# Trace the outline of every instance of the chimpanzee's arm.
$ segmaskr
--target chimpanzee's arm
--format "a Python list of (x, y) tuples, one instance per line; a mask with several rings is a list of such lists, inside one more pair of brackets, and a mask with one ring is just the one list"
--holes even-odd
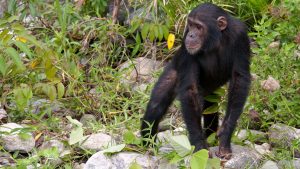
[[(151, 137), (157, 133), (158, 127), (159, 122), (166, 112), (168, 108), (174, 99), (176, 95), (176, 91), (175, 91), (177, 79), (177, 73), (175, 69), (174, 70), (174, 65), (172, 61), (164, 70), (157, 83), (152, 91), (151, 97), (149, 102), (147, 106), (146, 112), (142, 120), (141, 133), (143, 138), (147, 138)], [(149, 124), (152, 125), (152, 129), (149, 128)], [(148, 142), (144, 140), (144, 144)]]
[[(250, 63), (249, 59), (250, 55), (250, 50), (248, 44), (245, 44), (245, 46), (240, 45), (236, 49), (240, 55), (235, 58), (230, 82), (229, 86), (228, 103), (227, 107), (226, 114), (221, 127), (218, 132), (218, 136), (220, 140), (219, 153), (219, 157), (226, 158), (230, 158), (231, 151), (230, 146), (231, 137), (234, 129), (235, 129), (238, 119), (241, 114), (248, 95), (249, 88), (251, 80), (250, 79)], [(243, 42), (247, 41), (244, 38)]]

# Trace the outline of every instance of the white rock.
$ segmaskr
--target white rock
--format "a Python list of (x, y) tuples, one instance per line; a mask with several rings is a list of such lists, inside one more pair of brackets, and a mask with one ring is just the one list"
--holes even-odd
[(35, 145), (35, 141), (31, 133), (26, 133), (30, 137), (27, 139), (23, 139), (17, 134), (21, 131), (12, 132), (14, 133), (9, 133), (14, 129), (21, 128), (19, 129), (23, 128), (22, 126), (15, 123), (8, 123), (0, 126), (0, 132), (9, 132), (7, 133), (9, 134), (1, 134), (0, 137), (2, 139), (3, 143), (2, 143), (5, 150), (13, 152), (16, 151), (25, 152), (29, 152), (33, 149)]
[(157, 158), (153, 156), (150, 156), (137, 153), (133, 152), (122, 152), (112, 156), (112, 159), (111, 159), (116, 169), (129, 169), (133, 162), (135, 162), (141, 166), (143, 168), (149, 168), (149, 169), (158, 167), (157, 166)]
[(150, 59), (144, 57), (140, 57), (138, 58), (137, 58), (132, 61), (128, 61), (124, 63), (120, 66), (120, 70), (124, 72), (125, 73), (124, 78), (121, 82), (123, 83), (127, 83), (131, 84), (136, 82), (147, 83), (151, 82), (153, 79), (153, 78), (152, 74), (162, 66), (161, 62), (160, 62)]
[(110, 145), (111, 145), (115, 142), (110, 135), (105, 134), (101, 133), (96, 133), (98, 134), (92, 134), (88, 136), (87, 135), (87, 139), (83, 141), (81, 145), (83, 149), (97, 150), (101, 150), (105, 148)]
[(98, 152), (96, 153), (90, 157), (84, 166), (84, 169), (115, 169), (113, 165), (111, 160), (101, 152)]
[(270, 43), (268, 47), (269, 49), (273, 49), (277, 48), (277, 50), (280, 46), (280, 42), (278, 41), (273, 41), (275, 42)]
[(7, 118), (7, 112), (2, 108), (0, 108), (0, 120), (6, 118)]
[(278, 169), (277, 163), (273, 162), (275, 161), (270, 161), (270, 160), (266, 162), (262, 165), (261, 169)]
[(268, 91), (272, 92), (279, 89), (280, 87), (279, 81), (274, 79), (272, 76), (269, 76), (267, 80), (262, 81), (261, 84), (262, 88)]

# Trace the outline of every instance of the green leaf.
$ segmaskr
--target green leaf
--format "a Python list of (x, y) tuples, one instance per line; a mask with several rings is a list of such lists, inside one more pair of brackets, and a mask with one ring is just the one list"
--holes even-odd
[(131, 164), (129, 168), (130, 169), (142, 169), (141, 165), (137, 164), (139, 163), (134, 162), (132, 163)]
[(155, 38), (158, 38), (159, 34), (159, 27), (156, 25), (153, 26), (153, 27)]
[(158, 38), (160, 42), (163, 38), (164, 37), (163, 28), (164, 27), (160, 26), (158, 28), (159, 31)]
[(15, 97), (16, 104), (19, 110), (23, 110), (28, 104), (29, 100), (31, 99), (33, 94), (32, 95), (32, 91), (30, 87), (26, 85), (22, 84), (24, 85), (21, 84), (21, 87), (14, 89), (13, 94), (14, 92), (14, 99)]
[(219, 105), (216, 103), (214, 104), (213, 105), (209, 107), (204, 110), (203, 114), (212, 114), (218, 112), (219, 108)]
[(213, 103), (217, 103), (221, 101), (221, 96), (214, 94), (210, 94), (212, 95), (209, 95), (204, 98), (205, 100)]
[(0, 39), (3, 39), (9, 32), (9, 30), (7, 29), (6, 29), (2, 30), (2, 32), (0, 34)]
[(206, 167), (209, 155), (208, 156), (208, 151), (205, 149), (203, 149), (199, 151), (193, 154), (192, 154), (190, 162), (191, 168), (192, 169), (206, 169)]
[(56, 97), (61, 98), (62, 98), (65, 92), (65, 88), (63, 84), (61, 82), (57, 84), (57, 94), (58, 96)]
[(167, 40), (169, 35), (169, 31), (167, 26), (165, 25), (162, 26), (164, 39)]
[(154, 41), (155, 37), (154, 29), (154, 25), (152, 23), (150, 26), (149, 37), (149, 39), (152, 43)]
[(22, 42), (16, 41), (14, 41), (14, 44), (23, 52), (31, 59), (32, 58), (32, 54), (30, 50), (26, 44)]
[(169, 162), (173, 164), (177, 164), (184, 159), (184, 158), (180, 156), (179, 156), (176, 152), (174, 156), (173, 154), (173, 156), (170, 160)]
[(5, 51), (10, 57), (11, 55), (12, 60), (13, 60), (15, 65), (16, 65), (19, 70), (25, 70), (25, 67), (22, 61), (21, 60), (21, 59), (18, 53), (14, 48), (10, 47), (8, 47)]
[(131, 56), (135, 56), (139, 50), (140, 49), (141, 41), (139, 34), (138, 32), (136, 35), (135, 41), (136, 40), (137, 43), (136, 44), (131, 54)]
[(0, 71), (3, 77), (4, 76), (5, 76), (7, 72), (8, 66), (4, 57), (0, 54)]
[(43, 149), (40, 151), (38, 151), (38, 154), (41, 156), (48, 158), (59, 158), (59, 152), (58, 147), (49, 147), (51, 148)]
[[(52, 66), (47, 67), (49, 68), (46, 67), (45, 73), (48, 80), (52, 81), (56, 80), (55, 76), (56, 76), (57, 71), (56, 67), (55, 67), (51, 65)], [(50, 63), (50, 60), (46, 60), (49, 61)]]
[(221, 168), (221, 162), (219, 158), (211, 158), (213, 159), (209, 158), (207, 162), (207, 164), (206, 169), (217, 169)]
[(54, 85), (48, 85), (47, 94), (47, 95), (51, 101), (55, 100), (56, 96), (57, 98), (57, 93), (56, 89)]
[(74, 125), (78, 127), (82, 127), (82, 123), (75, 119), (71, 119), (73, 118), (70, 116), (66, 116), (67, 119)]
[(147, 37), (149, 31), (150, 25), (149, 23), (145, 23), (141, 31), (141, 35), (143, 40), (145, 40)]
[(109, 153), (110, 154), (120, 152), (125, 148), (126, 144), (122, 144), (114, 146), (113, 146), (106, 149), (101, 152), (105, 153)]
[(128, 131), (126, 131), (123, 136), (123, 140), (124, 140), (126, 144), (132, 144), (136, 138), (135, 136), (132, 132)]
[(223, 96), (225, 93), (225, 88), (224, 87), (220, 87), (220, 88), (214, 91), (213, 93), (219, 95), (219, 96)]
[(73, 129), (72, 130), (70, 134), (69, 143), (71, 145), (78, 143), (86, 138), (86, 137), (83, 136), (83, 128), (81, 127), (76, 127)]
[(139, 27), (141, 23), (141, 20), (139, 20), (134, 22), (133, 21), (131, 28), (129, 29), (129, 33), (134, 33)]
[(37, 14), (36, 9), (37, 7), (33, 4), (35, 3), (29, 3), (30, 14), (35, 17)]
[(28, 34), (23, 33), (25, 34), (20, 34), (20, 36), (24, 38), (33, 44), (37, 47), (44, 49), (43, 48), (43, 43), (40, 42), (42, 41), (37, 41), (34, 37)]
[(190, 143), (187, 137), (188, 136), (182, 135), (178, 135), (180, 136), (171, 136), (170, 139), (170, 143), (171, 145), (175, 150), (178, 154), (179, 156), (183, 157), (189, 154), (190, 153), (192, 148), (191, 147)]

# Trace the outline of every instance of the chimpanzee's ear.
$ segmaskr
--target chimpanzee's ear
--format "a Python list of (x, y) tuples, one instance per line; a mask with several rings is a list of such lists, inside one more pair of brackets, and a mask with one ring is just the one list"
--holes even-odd
[(223, 16), (221, 16), (217, 18), (218, 26), (221, 31), (222, 31), (227, 28), (227, 19)]

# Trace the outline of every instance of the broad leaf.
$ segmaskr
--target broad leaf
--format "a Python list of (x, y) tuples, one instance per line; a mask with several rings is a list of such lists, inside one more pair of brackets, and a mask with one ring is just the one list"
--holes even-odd
[(142, 30), (141, 31), (141, 35), (143, 40), (145, 40), (147, 37), (149, 31), (150, 25), (149, 23), (145, 23), (143, 26)]
[(82, 123), (75, 119), (72, 119), (71, 116), (66, 116), (67, 119), (74, 125), (80, 127), (82, 126)]
[(125, 147), (127, 145), (123, 144), (118, 145), (114, 146), (113, 146), (106, 149), (101, 152), (105, 153), (116, 153), (122, 151)]
[(1, 72), (2, 76), (5, 76), (7, 72), (7, 69), (8, 67), (4, 57), (0, 54), (0, 74)]
[(83, 136), (83, 128), (81, 127), (74, 127), (76, 128), (72, 129), (71, 134), (70, 132), (69, 144), (72, 145), (77, 143), (85, 139), (86, 137)]
[(213, 105), (209, 107), (204, 110), (203, 114), (212, 114), (218, 112), (219, 108), (219, 107), (217, 103), (213, 104)]
[(57, 84), (57, 96), (58, 98), (62, 98), (65, 92), (65, 88), (63, 84), (61, 82)]
[(207, 162), (207, 164), (206, 169), (217, 169), (221, 168), (221, 162), (219, 158), (214, 158), (210, 159), (210, 157)]
[(187, 155), (191, 152), (191, 148), (192, 149), (189, 141), (187, 137), (188, 136), (182, 135), (178, 135), (180, 136), (171, 136), (170, 141), (171, 146), (173, 147), (178, 154), (179, 156), (183, 157)]
[(191, 156), (190, 165), (191, 165), (191, 169), (206, 169), (206, 167), (209, 155), (208, 154), (208, 150), (204, 149), (201, 150), (195, 153)]
[(142, 169), (141, 165), (137, 164), (139, 163), (134, 162), (130, 165), (129, 169)]

